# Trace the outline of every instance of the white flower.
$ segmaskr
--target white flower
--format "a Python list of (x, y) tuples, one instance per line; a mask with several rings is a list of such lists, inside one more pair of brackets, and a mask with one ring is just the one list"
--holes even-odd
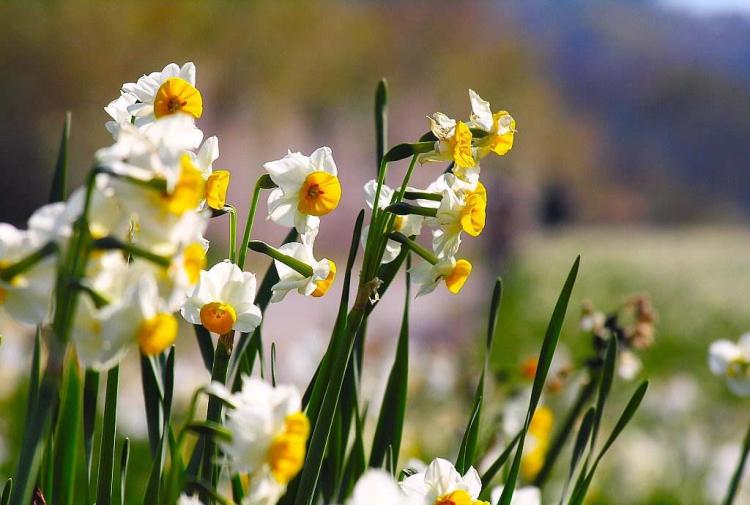
[[(202, 98), (200, 93), (195, 87), (195, 66), (191, 61), (180, 67), (174, 63), (167, 64), (161, 72), (154, 72), (143, 76), (135, 83), (123, 83), (121, 96), (109, 104), (105, 109), (110, 116), (120, 125), (127, 124), (132, 120), (137, 127), (147, 125), (162, 117), (180, 112), (198, 119), (202, 114)], [(116, 131), (117, 127), (108, 123), (107, 128), (110, 132)]]
[[(152, 276), (142, 275), (135, 278), (129, 277), (134, 280), (126, 289), (121, 300), (113, 301), (101, 308), (97, 308), (88, 295), (82, 293), (74, 324), (73, 338), (80, 358), (89, 367), (99, 370), (105, 370), (117, 364), (128, 351), (131, 345), (137, 343), (143, 352), (148, 355), (159, 354), (175, 341), (179, 324), (174, 316), (163, 309), (163, 301), (159, 298), (156, 283)], [(128, 270), (124, 270), (125, 276), (132, 273)]]
[(465, 232), (472, 236), (478, 236), (484, 229), (486, 218), (487, 195), (485, 187), (478, 181), (472, 184), (466, 183), (452, 174), (444, 174), (427, 188), (428, 192), (442, 193), (442, 197), (435, 218), (427, 218), (427, 223), (437, 228), (433, 231), (433, 249), (438, 256), (452, 256), (456, 254), (461, 242), (461, 233)]
[(221, 443), (233, 472), (249, 472), (251, 484), (258, 486), (265, 500), (249, 503), (271, 503), (280, 496), (286, 485), (300, 470), (304, 461), (306, 441), (309, 434), (309, 421), (301, 409), (301, 396), (295, 387), (283, 385), (274, 387), (262, 380), (245, 376), (242, 380), (242, 389), (233, 395), (220, 385), (212, 385), (214, 389), (225, 390), (219, 393), (231, 406), (227, 413), (226, 427), (231, 434), (231, 441)]
[[(511, 505), (541, 505), (541, 493), (538, 487), (531, 486), (525, 486), (514, 490), (511, 501)], [(492, 490), (490, 503), (495, 504), (499, 502), (504, 486), (498, 486)]]
[(286, 490), (286, 485), (279, 483), (275, 479), (268, 475), (264, 475), (251, 479), (247, 495), (241, 500), (241, 505), (275, 505), (283, 495)]
[(469, 93), (472, 110), (471, 119), (469, 125), (487, 132), (487, 135), (478, 140), (478, 154), (480, 158), (493, 151), (496, 155), (504, 155), (512, 148), (515, 131), (515, 121), (511, 115), (506, 111), (500, 111), (493, 113), (489, 103), (481, 98), (476, 92), (470, 89)]
[(336, 273), (336, 266), (334, 262), (328, 259), (316, 260), (313, 255), (313, 244), (318, 230), (300, 236), (301, 242), (293, 242), (282, 245), (279, 249), (282, 253), (312, 268), (312, 275), (307, 277), (278, 259), (274, 260), (275, 266), (280, 280), (272, 288), (272, 302), (282, 301), (288, 292), (295, 289), (304, 296), (320, 297), (325, 295), (334, 281)]
[(437, 263), (433, 265), (429, 262), (424, 260), (418, 263), (410, 269), (413, 281), (420, 286), (417, 296), (421, 296), (430, 293), (437, 287), (441, 280), (445, 282), (446, 286), (451, 293), (456, 294), (460, 291), (471, 273), (472, 265), (468, 260), (451, 257), (439, 257)]
[(154, 179), (165, 179), (170, 190), (178, 178), (181, 158), (186, 151), (198, 148), (204, 135), (187, 116), (180, 114), (163, 118), (155, 122), (147, 129), (139, 129), (129, 124), (123, 124), (114, 145), (100, 149), (96, 153), (96, 158), (99, 164), (119, 174), (146, 181)]
[(233, 330), (244, 332), (251, 332), (260, 324), (262, 316), (259, 308), (254, 304), (256, 292), (256, 279), (254, 274), (242, 271), (239, 267), (227, 260), (215, 264), (209, 271), (201, 271), (199, 280), (192, 294), (185, 303), (181, 312), (183, 317), (192, 324), (201, 324), (210, 331), (221, 335)]
[(121, 92), (121, 95), (116, 99), (109, 103), (104, 109), (113, 120), (105, 123), (105, 128), (112, 134), (113, 138), (117, 138), (122, 124), (128, 124), (131, 122), (132, 116), (128, 109), (138, 100), (136, 96), (129, 93)]
[(739, 339), (737, 343), (726, 340), (718, 340), (711, 344), (709, 351), (709, 366), (711, 370), (715, 375), (725, 377), (728, 386), (731, 391), (737, 395), (742, 396), (750, 396), (750, 333), (745, 333)]
[(446, 460), (438, 458), (431, 462), (425, 471), (409, 476), (400, 483), (401, 488), (407, 496), (417, 499), (422, 499), (425, 503), (430, 505), (447, 498), (452, 497), (454, 502), (459, 500), (463, 502), (476, 500), (481, 492), (482, 485), (481, 480), (476, 470), (472, 466), (462, 477), (452, 464)]
[(412, 505), (423, 504), (422, 500), (407, 496), (401, 489), (397, 482), (391, 474), (382, 470), (376, 469), (369, 469), (360, 477), (355, 486), (350, 497), (345, 504), (350, 505)]
[(341, 195), (341, 188), (331, 150), (327, 147), (321, 147), (313, 152), (309, 157), (297, 152), (290, 152), (282, 159), (265, 163), (264, 168), (277, 186), (268, 197), (269, 218), (279, 225), (296, 228), (299, 233), (303, 234), (318, 228), (321, 216), (333, 211), (338, 205)]
[[(29, 269), (15, 276), (9, 281), (0, 280), (0, 311), (4, 311), (14, 320), (22, 323), (35, 325), (44, 322), (49, 313), (50, 298), (55, 282), (55, 275), (56, 259), (53, 255), (43, 259)], [(7, 268), (30, 255), (43, 246), (31, 233), (17, 229), (10, 224), (0, 223), (0, 268)]]
[[(395, 216), (393, 230), (401, 233), (408, 237), (419, 235), (424, 221), (424, 216), (409, 214), (411, 215)], [(382, 263), (388, 263), (394, 260), (399, 254), (401, 250), (401, 243), (389, 239), (386, 244), (385, 251), (383, 255)], [(374, 179), (367, 182), (363, 187), (364, 197), (369, 208), (373, 208), (377, 186), (377, 180)], [(383, 209), (390, 205), (395, 191), (384, 183), (381, 188), (379, 199), (379, 209)], [(362, 236), (362, 241), (366, 240), (369, 224), (363, 231)]]

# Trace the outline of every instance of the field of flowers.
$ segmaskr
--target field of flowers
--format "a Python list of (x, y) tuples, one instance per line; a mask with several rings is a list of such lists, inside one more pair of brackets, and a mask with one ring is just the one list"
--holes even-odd
[[(436, 111), (410, 139), (388, 137), (389, 90), (384, 80), (374, 89), (375, 179), (361, 181), (362, 211), (351, 217), (351, 242), (338, 244), (340, 261), (319, 257), (316, 239), (345, 192), (331, 148), (321, 147), (308, 154), (291, 151), (263, 164), (252, 186), (241, 190), (250, 205), (244, 217), (228, 196), (233, 173), (219, 168), (219, 140), (199, 129), (204, 106), (195, 64), (172, 64), (122, 85), (118, 96), (105, 107), (112, 143), (96, 151), (82, 188), (69, 187), (70, 116), (65, 122), (47, 204), (35, 211), (23, 228), (0, 224), (0, 301), (5, 317), (3, 359), (8, 360), (2, 455), (9, 477), (0, 493), (0, 504), (243, 504), (394, 503), (432, 505), (514, 505), (550, 503), (743, 503), (741, 483), (750, 443), (740, 397), (750, 396), (750, 337), (743, 336), (744, 252), (750, 238), (734, 229), (675, 232), (580, 230), (528, 236), (508, 265), (504, 281), (471, 259), (490, 215), (480, 160), (510, 156), (517, 131), (515, 118), (468, 89), (467, 112), (457, 120)], [(301, 339), (268, 337), (264, 320), (295, 316), (270, 309), (288, 296), (303, 296), (307, 303), (332, 305), (335, 316), (317, 348)], [(466, 334), (443, 345), (425, 338), (419, 319), (441, 310), (439, 305), (412, 311), (412, 303), (443, 289), (472, 309), (452, 330)], [(372, 353), (377, 317), (399, 327), (386, 351)], [(259, 235), (253, 224), (262, 216), (288, 233), (281, 244)], [(205, 238), (207, 228), (227, 229), (218, 247)], [(266, 260), (267, 270), (248, 271), (250, 255)], [(429, 184), (416, 184), (415, 172), (429, 174)]]

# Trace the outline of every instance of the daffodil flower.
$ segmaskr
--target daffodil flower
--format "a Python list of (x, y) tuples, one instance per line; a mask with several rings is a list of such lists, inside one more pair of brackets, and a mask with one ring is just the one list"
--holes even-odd
[(724, 377), (730, 390), (736, 395), (745, 397), (750, 396), (750, 333), (744, 333), (736, 343), (728, 340), (719, 340), (712, 343), (709, 349), (709, 367), (714, 375)]
[(429, 117), (431, 131), (437, 139), (434, 150), (420, 156), (420, 162), (441, 161), (452, 161), (459, 170), (468, 169), (474, 167), (476, 163), (472, 141), (472, 134), (468, 125), (461, 121), (456, 121), (442, 113), (438, 112)]
[[(541, 505), (541, 492), (539, 488), (532, 486), (524, 486), (514, 490), (511, 500), (510, 505)], [(491, 503), (498, 504), (504, 488), (502, 485), (494, 488), (491, 493)]]
[(489, 103), (483, 99), (474, 91), (470, 89), (469, 93), (472, 111), (471, 117), (470, 126), (486, 131), (487, 135), (477, 140), (478, 154), (480, 159), (491, 152), (501, 156), (506, 154), (513, 146), (514, 135), (516, 131), (516, 123), (512, 116), (506, 111), (500, 111), (493, 113)]
[(379, 469), (369, 469), (359, 478), (346, 504), (347, 505), (425, 505), (423, 500), (408, 496), (402, 491), (397, 482), (391, 474)]
[(472, 264), (466, 259), (457, 259), (452, 256), (450, 257), (439, 258), (435, 264), (433, 264), (426, 260), (419, 263), (411, 268), (410, 272), (415, 283), (420, 286), (417, 296), (420, 296), (431, 293), (442, 280), (450, 292), (457, 295), (462, 289), (472, 270)]
[[(424, 220), (424, 216), (413, 214), (395, 216), (393, 227), (393, 231), (399, 232), (408, 237), (420, 235)], [(395, 259), (399, 254), (401, 250), (401, 245), (399, 242), (389, 239), (386, 244), (385, 250), (383, 256), (382, 263), (389, 263)], [(363, 187), (364, 197), (369, 208), (373, 208), (377, 186), (377, 180), (374, 179), (367, 182)], [(381, 188), (379, 207), (382, 211), (391, 204), (395, 190), (384, 184)], [(363, 242), (366, 238), (368, 233), (369, 225), (363, 229), (362, 238)]]
[[(191, 61), (181, 67), (174, 63), (167, 64), (162, 71), (149, 73), (141, 77), (134, 83), (123, 83), (121, 96), (109, 104), (105, 109), (112, 118), (121, 125), (131, 121), (138, 127), (147, 125), (162, 117), (178, 113), (182, 113), (197, 118), (201, 118), (203, 107), (201, 94), (195, 87), (195, 79), (196, 71), (195, 66)], [(108, 130), (112, 131), (116, 127), (108, 124)]]
[(180, 162), (185, 152), (197, 148), (203, 139), (203, 134), (186, 115), (175, 115), (156, 121), (147, 129), (139, 129), (129, 124), (123, 125), (114, 145), (100, 149), (96, 153), (96, 158), (99, 165), (108, 169), (120, 176), (129, 177), (146, 182), (155, 179), (165, 179), (169, 188), (173, 187), (179, 174)]
[[(82, 296), (78, 306), (74, 325), (73, 338), (80, 358), (87, 366), (97, 370), (106, 370), (116, 365), (129, 350), (132, 344), (137, 344), (142, 352), (147, 355), (158, 355), (173, 343), (177, 336), (178, 322), (174, 315), (165, 309), (159, 296), (156, 282), (152, 276), (142, 275), (128, 286), (120, 299), (99, 308), (86, 296)], [(126, 268), (120, 272), (127, 277), (131, 272)], [(113, 289), (101, 291), (111, 296)]]
[(308, 419), (302, 411), (300, 394), (295, 387), (284, 385), (272, 386), (262, 380), (243, 376), (241, 391), (232, 394), (220, 384), (212, 384), (212, 389), (230, 405), (225, 426), (231, 434), (231, 440), (221, 442), (222, 448), (228, 459), (229, 465), (233, 472), (249, 473), (251, 488), (248, 494), (256, 500), (262, 497), (269, 499), (268, 503), (276, 503), (271, 499), (280, 497), (289, 481), (297, 475), (303, 464), (310, 427)]
[(313, 152), (309, 157), (297, 152), (290, 152), (282, 159), (265, 163), (264, 168), (278, 187), (271, 192), (268, 199), (269, 218), (279, 225), (296, 228), (300, 235), (318, 229), (320, 217), (329, 213), (338, 206), (341, 196), (341, 187), (337, 174), (337, 169), (329, 147), (321, 147)]
[[(55, 276), (56, 258), (50, 256), (43, 259), (27, 270), (14, 276), (8, 280), (0, 280), (0, 312), (6, 312), (11, 319), (21, 323), (34, 325), (40, 324), (46, 320), (49, 313), (50, 298), (55, 282)], [(0, 269), (8, 268), (41, 248), (44, 244), (34, 239), (33, 235), (26, 231), (20, 230), (7, 223), (0, 223)]]
[(207, 207), (217, 210), (223, 209), (226, 202), (226, 197), (230, 181), (230, 172), (226, 170), (213, 170), (213, 164), (219, 156), (219, 151), (218, 140), (216, 136), (212, 136), (205, 140), (196, 154), (188, 152), (194, 164), (201, 172), (205, 183), (204, 202)]
[(481, 480), (476, 470), (471, 466), (463, 477), (449, 461), (439, 458), (430, 463), (425, 471), (417, 473), (406, 478), (399, 484), (407, 496), (422, 500), (427, 505), (478, 505), (486, 503), (477, 500), (482, 488)]
[(437, 228), (433, 231), (433, 249), (438, 255), (451, 256), (455, 255), (459, 248), (461, 240), (461, 233), (465, 232), (471, 236), (476, 237), (483, 231), (486, 219), (487, 195), (485, 187), (478, 181), (473, 185), (465, 183), (452, 174), (443, 174), (432, 184), (428, 187), (428, 191), (442, 193), (442, 198), (437, 209), (435, 218), (428, 218), (427, 222)]
[(287, 243), (276, 249), (261, 243), (251, 243), (252, 247), (273, 257), (279, 280), (272, 288), (272, 302), (278, 302), (284, 299), (288, 291), (295, 290), (305, 296), (322, 297), (327, 293), (335, 279), (336, 271), (336, 266), (334, 262), (328, 259), (316, 260), (313, 253), (313, 245), (317, 232), (316, 230), (300, 236), (300, 242)]
[(221, 335), (225, 334), (233, 330), (243, 332), (251, 332), (260, 324), (262, 316), (260, 310), (254, 303), (256, 292), (256, 279), (254, 274), (240, 270), (238, 266), (227, 260), (215, 264), (209, 271), (201, 271), (198, 283), (190, 297), (186, 301), (181, 311), (184, 318), (192, 324), (202, 324), (208, 331)]

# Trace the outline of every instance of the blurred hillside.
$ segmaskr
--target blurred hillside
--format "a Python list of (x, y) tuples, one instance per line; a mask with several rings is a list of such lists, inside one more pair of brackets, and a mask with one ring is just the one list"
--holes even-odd
[[(43, 202), (64, 110), (74, 111), (72, 158), (78, 177), (88, 166), (95, 149), (109, 142), (103, 109), (121, 84), (170, 61), (196, 61), (207, 110), (200, 126), (221, 138), (221, 166), (234, 170), (234, 200), (243, 203), (262, 162), (276, 158), (288, 148), (307, 150), (325, 143), (333, 146), (347, 186), (356, 188), (373, 169), (371, 95), (376, 80), (385, 75), (391, 83), (391, 141), (412, 140), (426, 129), (425, 115), (439, 109), (454, 115), (468, 115), (467, 87), (474, 87), (497, 107), (507, 108), (517, 117), (520, 132), (512, 157), (488, 162), (488, 170), (503, 170), (494, 190), (503, 200), (496, 210), (513, 230), (534, 223), (541, 214), (546, 221), (619, 222), (733, 221), (744, 218), (750, 208), (750, 175), (745, 140), (750, 132), (750, 22), (740, 18), (697, 17), (642, 2), (542, 2), (434, 5), (428, 2), (399, 5), (305, 3), (288, 7), (273, 3), (190, 2), (181, 4), (125, 2), (110, 4), (73, 1), (30, 6), (3, 3), (0, 13), (8, 22), (0, 34), (0, 111), (0, 158), (2, 162), (0, 217), (21, 224), (32, 209)], [(358, 191), (351, 191), (346, 202), (350, 208), (361, 205)], [(510, 230), (497, 230), (505, 238)]]

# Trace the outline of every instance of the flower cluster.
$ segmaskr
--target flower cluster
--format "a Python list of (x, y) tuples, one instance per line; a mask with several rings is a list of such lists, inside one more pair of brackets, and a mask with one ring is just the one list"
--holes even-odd
[[(27, 503), (38, 475), (56, 474), (45, 491), (57, 503), (72, 505), (76, 457), (85, 452), (87, 473), (91, 471), (96, 423), (88, 422), (97, 408), (100, 371), (107, 370), (96, 502), (112, 502), (119, 363), (135, 347), (139, 351), (152, 464), (143, 502), (187, 505), (223, 503), (250, 505), (321, 503), (423, 505), (489, 505), (488, 499), (514, 505), (540, 505), (540, 491), (532, 486), (516, 489), (518, 478), (532, 482), (559, 453), (551, 439), (553, 414), (540, 400), (562, 324), (551, 324), (538, 360), (524, 368), (533, 383), (528, 402), (519, 403), (513, 443), (481, 476), (471, 465), (476, 460), (489, 360), (485, 363), (456, 465), (438, 457), (421, 471), (404, 470), (404, 478), (395, 479), (408, 392), (408, 297), (394, 363), (371, 444), (364, 441), (367, 404), (359, 395), (368, 316), (412, 252), (423, 259), (409, 271), (423, 296), (443, 281), (451, 293), (460, 292), (473, 266), (458, 255), (464, 233), (476, 238), (486, 225), (487, 191), (480, 179), (479, 161), (491, 153), (503, 156), (512, 146), (516, 123), (506, 111), (495, 112), (473, 91), (469, 92), (472, 111), (466, 123), (435, 112), (430, 118), (431, 130), (417, 143), (396, 145), (379, 157), (378, 178), (365, 184), (365, 197), (371, 210), (369, 225), (363, 228), (364, 211), (357, 218), (344, 277), (342, 299), (328, 348), (303, 395), (293, 386), (279, 385), (274, 346), (267, 375), (261, 327), (268, 304), (282, 301), (291, 290), (310, 297), (324, 297), (336, 280), (337, 266), (329, 258), (316, 259), (315, 244), (323, 218), (337, 208), (343, 193), (331, 148), (322, 147), (307, 155), (294, 151), (265, 164), (252, 192), (246, 221), (238, 242), (236, 209), (228, 199), (230, 172), (213, 168), (219, 156), (218, 138), (205, 136), (196, 124), (204, 105), (193, 64), (169, 65), (121, 87), (120, 96), (106, 106), (113, 143), (97, 151), (85, 185), (65, 198), (64, 186), (53, 185), (53, 202), (34, 212), (25, 231), (0, 223), (0, 307), (17, 321), (39, 326), (38, 332), (22, 452), (10, 504)], [(179, 330), (178, 312), (193, 328), (211, 382), (195, 392), (183, 426), (175, 430), (172, 413), (175, 355), (171, 349)], [(633, 332), (606, 320), (602, 326), (634, 349), (651, 344), (653, 313), (645, 298), (627, 304), (636, 322)], [(278, 247), (253, 239), (252, 231), (262, 191), (267, 191), (267, 219), (288, 229), (287, 239)], [(229, 217), (228, 257), (209, 266), (205, 233), (213, 218)], [(423, 190), (408, 186), (416, 163), (447, 162), (446, 170)], [(255, 274), (244, 269), (247, 251), (264, 254), (273, 260), (259, 288)], [(386, 185), (388, 163), (412, 158), (401, 186)], [(486, 351), (490, 356), (501, 295), (499, 279), (492, 297)], [(585, 465), (572, 492), (582, 503), (596, 468)], [(580, 261), (575, 260), (558, 303), (564, 314)], [(348, 299), (360, 241), (365, 245), (352, 304)], [(516, 457), (502, 487), (491, 489), (515, 445)], [(200, 394), (209, 395), (205, 419), (195, 420)], [(42, 340), (49, 346), (43, 381), (39, 369)], [(385, 146), (384, 108), (380, 109), (378, 137)], [(416, 243), (423, 229), (431, 232), (429, 248)], [(629, 404), (633, 410), (646, 392), (642, 383)], [(588, 448), (587, 463), (596, 445), (587, 435), (578, 441)], [(77, 446), (80, 414), (84, 412), (83, 447)], [(127, 475), (127, 444), (120, 459), (120, 475)], [(377, 104), (383, 108), (388, 94), (382, 81)], [(86, 500), (93, 496), (90, 474), (85, 476)], [(35, 502), (45, 500), (37, 488)]]
[[(235, 211), (226, 201), (231, 172), (213, 169), (220, 152), (217, 136), (203, 140), (204, 134), (194, 123), (203, 112), (203, 98), (196, 86), (196, 68), (191, 62), (180, 66), (173, 63), (134, 82), (123, 84), (119, 97), (104, 108), (112, 119), (106, 125), (115, 143), (98, 151), (87, 186), (74, 191), (67, 200), (43, 206), (30, 217), (27, 230), (19, 230), (7, 224), (0, 225), (0, 305), (15, 321), (39, 326), (51, 322), (51, 299), (56, 287), (56, 267), (69, 256), (78, 256), (72, 285), (82, 294), (75, 305), (71, 334), (84, 365), (98, 370), (114, 367), (135, 343), (145, 355), (158, 355), (174, 342), (179, 327), (174, 314), (179, 311), (186, 320), (219, 335), (232, 331), (251, 332), (260, 324), (262, 314), (255, 304), (256, 278), (233, 259), (221, 261), (206, 271), (208, 242), (203, 235), (211, 217)], [(329, 148), (320, 148), (309, 157), (296, 152), (264, 166), (270, 178), (269, 218), (283, 226), (296, 227), (301, 238), (276, 250), (269, 247), (281, 279), (273, 288), (273, 301), (280, 301), (291, 288), (306, 295), (323, 296), (332, 284), (337, 269), (331, 260), (315, 261), (312, 251), (321, 216), (336, 208), (341, 192), (332, 155)], [(248, 232), (240, 255), (243, 259), (249, 236)], [(229, 245), (233, 257), (236, 244)]]
[[(472, 265), (468, 260), (457, 257), (463, 233), (473, 237), (480, 235), (486, 225), (487, 191), (479, 179), (480, 171), (479, 161), (488, 154), (504, 155), (511, 149), (515, 132), (515, 121), (507, 111), (492, 112), (490, 104), (473, 91), (468, 90), (472, 111), (468, 122), (457, 121), (439, 112), (428, 117), (431, 128), (421, 144), (429, 148), (417, 158), (421, 163), (436, 162), (449, 162), (448, 169), (424, 189), (405, 187), (400, 193), (384, 184), (379, 188), (376, 180), (369, 181), (364, 187), (365, 200), (371, 209), (377, 200), (378, 207), (398, 214), (391, 227), (396, 236), (387, 242), (382, 262), (389, 263), (397, 257), (403, 243), (408, 245), (424, 259), (411, 270), (415, 281), (420, 287), (418, 295), (432, 292), (442, 280), (450, 292), (456, 294), (461, 290), (472, 270)], [(432, 251), (427, 250), (412, 241), (421, 233), (423, 227), (430, 228)], [(414, 200), (414, 204), (405, 203), (400, 200)]]

